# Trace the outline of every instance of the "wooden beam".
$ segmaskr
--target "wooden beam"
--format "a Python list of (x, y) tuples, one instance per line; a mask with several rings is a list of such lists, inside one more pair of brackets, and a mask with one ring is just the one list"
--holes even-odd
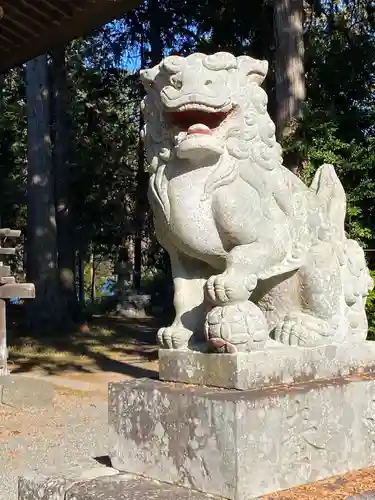
[(29, 15), (24, 11), (22, 11), (18, 8), (11, 4), (8, 4), (8, 8), (7, 10), (12, 12), (12, 11), (18, 16), (21, 18), (25, 19), (26, 22), (37, 26), (42, 30), (46, 30), (47, 27), (45, 23), (44, 24), (40, 21), (36, 19), (36, 18)]
[(40, 9), (39, 9), (34, 5), (28, 1), (26, 0), (21, 0), (21, 2), (20, 2), (25, 8), (30, 10), (42, 17), (50, 22), (51, 21), (51, 17), (44, 11)]
[(20, 40), (24, 43), (29, 43), (29, 39), (24, 35), (22, 35), (18, 32), (11, 28), (6, 24), (2, 23), (1, 25), (0, 23), (0, 30), (3, 31), (7, 32), (14, 37)]
[[(62, 18), (55, 15), (54, 19), (58, 19), (61, 23), (58, 27), (53, 25), (53, 19), (51, 19), (48, 32), (44, 32), (31, 40), (26, 38), (20, 47), (12, 51), (9, 55), (2, 57), (2, 48), (0, 43), (0, 73), (4, 72), (17, 65), (19, 65), (44, 53), (50, 51), (53, 47), (62, 45), (78, 37), (87, 35), (95, 29), (117, 17), (121, 17), (126, 11), (139, 5), (142, 0), (100, 0), (85, 2), (75, 0), (70, 3), (74, 7), (73, 18)], [(55, 0), (42, 0), (52, 5)], [(81, 11), (77, 11), (77, 4), (83, 6)], [(5, 21), (0, 21), (0, 32), (3, 22)]]
[[(7, 37), (3, 34), (0, 33), (0, 38), (6, 41), (8, 44), (13, 45), (14, 45), (14, 40), (11, 39)], [(9, 50), (8, 48), (7, 50)]]
[(36, 30), (36, 31), (32, 29), (20, 22), (12, 16), (8, 16), (6, 19), (6, 22), (12, 24), (20, 30), (24, 30), (23, 31), (28, 33), (34, 37), (38, 34), (38, 30)]
[[(19, 0), (20, 4), (21, 2), (20, 9), (22, 6), (23, 10), (31, 10), (34, 14), (34, 18), (35, 14), (46, 21), (46, 25), (47, 29), (51, 29), (51, 24), (56, 24), (54, 25), (60, 26), (62, 21), (61, 17), (57, 18), (53, 14), (53, 10), (51, 13), (49, 10), (47, 14), (43, 9), (39, 8), (32, 4), (31, 4), (26, 0)], [(32, 17), (30, 13), (30, 18)]]
[[(72, 16), (72, 14), (70, 14), (65, 11), (57, 6), (55, 2), (47, 0), (38, 0), (52, 10), (58, 12), (62, 17), (69, 18), (69, 20)], [(72, 7), (70, 3), (70, 7)]]

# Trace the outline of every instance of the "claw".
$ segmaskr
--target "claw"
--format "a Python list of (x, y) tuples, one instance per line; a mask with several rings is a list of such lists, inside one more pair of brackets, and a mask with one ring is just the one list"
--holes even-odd
[(157, 337), (158, 343), (162, 348), (171, 349), (172, 349), (172, 343), (173, 345), (172, 338), (170, 328), (166, 327), (165, 328), (161, 328), (158, 332)]
[(281, 324), (277, 326), (274, 339), (285, 345), (309, 347), (320, 345), (328, 344), (334, 341), (335, 336), (335, 332), (328, 322), (305, 313), (301, 313), (297, 314), (291, 314), (285, 317)]
[(181, 326), (175, 326), (171, 326), (162, 328), (158, 331), (157, 336), (158, 343), (162, 348), (167, 349), (187, 349), (192, 333), (190, 330), (188, 330)]
[(239, 302), (248, 300), (257, 283), (256, 277), (252, 275), (245, 275), (237, 270), (227, 270), (223, 274), (211, 276), (206, 283), (206, 293), (209, 300), (216, 305), (224, 305), (233, 302)]

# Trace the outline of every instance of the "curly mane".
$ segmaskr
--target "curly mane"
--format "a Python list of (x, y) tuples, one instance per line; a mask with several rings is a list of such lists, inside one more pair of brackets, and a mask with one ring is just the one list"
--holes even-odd
[[(266, 92), (259, 86), (259, 80), (255, 79), (241, 86), (235, 96), (236, 102), (244, 118), (243, 127), (232, 129), (226, 140), (225, 151), (213, 172), (208, 176), (205, 186), (205, 193), (207, 197), (211, 196), (218, 188), (229, 185), (239, 176), (246, 182), (252, 185), (262, 197), (269, 197), (271, 191), (277, 202), (285, 212), (293, 210), (290, 192), (292, 188), (289, 181), (285, 182), (285, 168), (282, 164), (282, 150), (275, 137), (275, 126), (267, 111), (268, 98)], [(168, 125), (165, 120), (160, 101), (160, 94), (157, 86), (153, 85), (156, 80), (166, 76), (164, 67), (162, 62), (160, 65), (147, 71), (148, 77), (144, 78), (147, 90), (147, 95), (143, 103), (143, 110), (145, 117), (145, 124), (143, 135), (151, 177), (150, 182), (150, 189), (167, 217), (169, 216), (169, 202), (167, 194), (168, 182), (165, 172), (166, 167), (172, 159), (173, 141)], [(284, 178), (284, 182), (278, 182), (280, 176)], [(283, 193), (277, 191), (284, 185)], [(243, 60), (239, 60), (238, 65), (243, 64)], [(228, 71), (240, 71), (233, 68)]]

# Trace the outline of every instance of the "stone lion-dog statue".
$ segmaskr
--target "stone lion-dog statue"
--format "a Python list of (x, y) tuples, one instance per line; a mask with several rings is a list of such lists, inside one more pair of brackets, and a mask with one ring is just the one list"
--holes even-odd
[(311, 185), (307, 185), (283, 165), (281, 148), (275, 137), (275, 127), (267, 111), (267, 95), (261, 87), (268, 70), (268, 63), (246, 56), (236, 57), (229, 53), (221, 52), (211, 55), (195, 53), (186, 57), (170, 56), (154, 67), (140, 72), (146, 95), (142, 107), (145, 119), (143, 134), (150, 174), (149, 199), (153, 211), (157, 238), (170, 255), (174, 287), (175, 321), (157, 333), (161, 347), (172, 349), (191, 349), (207, 347), (211, 350), (230, 353), (266, 348), (277, 343), (304, 347), (365, 340), (367, 335), (366, 298), (373, 285), (361, 247), (345, 235), (346, 195), (332, 165), (325, 164), (318, 169)]

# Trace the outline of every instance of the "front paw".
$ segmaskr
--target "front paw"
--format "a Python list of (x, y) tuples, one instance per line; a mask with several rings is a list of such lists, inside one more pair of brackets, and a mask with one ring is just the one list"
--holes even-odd
[(255, 289), (257, 283), (257, 279), (255, 275), (246, 275), (246, 271), (234, 270), (227, 270), (224, 273), (210, 277), (206, 284), (206, 295), (211, 302), (216, 305), (223, 305), (231, 303), (247, 301), (250, 297), (251, 292)]
[(158, 343), (162, 348), (167, 349), (188, 349), (190, 340), (193, 335), (191, 331), (181, 326), (175, 325), (167, 327), (160, 328), (157, 334), (157, 339)]

